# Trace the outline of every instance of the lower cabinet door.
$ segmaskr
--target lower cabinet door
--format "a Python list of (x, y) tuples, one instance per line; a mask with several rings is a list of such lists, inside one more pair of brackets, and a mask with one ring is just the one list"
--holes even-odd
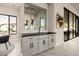
[(46, 38), (47, 39), (43, 39), (39, 40), (39, 52), (41, 52), (47, 49), (48, 49), (48, 39)]
[(34, 41), (32, 43), (32, 52), (33, 54), (31, 55), (34, 55), (38, 53), (38, 40)]
[(49, 41), (49, 48), (53, 48), (55, 44), (54, 38), (50, 37), (48, 43)]
[(23, 45), (22, 50), (23, 48), (23, 55), (26, 56), (30, 56), (35, 54), (38, 53), (38, 40), (30, 42), (24, 42)]
[(32, 54), (31, 46), (31, 42), (23, 42), (22, 44), (22, 48), (23, 56), (28, 56)]

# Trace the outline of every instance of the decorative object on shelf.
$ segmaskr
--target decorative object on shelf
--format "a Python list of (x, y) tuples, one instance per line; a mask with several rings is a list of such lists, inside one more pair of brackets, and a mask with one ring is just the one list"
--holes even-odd
[(34, 23), (34, 19), (31, 19), (31, 25), (35, 24)]
[(29, 30), (28, 25), (28, 20), (26, 20), (25, 25), (24, 23), (25, 29)]
[(26, 7), (25, 10), (26, 13), (35, 14), (37, 14), (39, 11), (39, 9), (37, 9), (30, 7)]
[(31, 30), (34, 30), (34, 19), (31, 19)]
[(28, 25), (28, 21), (27, 19), (25, 25), (27, 26)]
[(57, 22), (57, 28), (60, 27), (61, 28), (62, 27), (64, 22), (63, 23), (63, 18), (60, 14), (59, 16), (59, 12), (56, 16)]

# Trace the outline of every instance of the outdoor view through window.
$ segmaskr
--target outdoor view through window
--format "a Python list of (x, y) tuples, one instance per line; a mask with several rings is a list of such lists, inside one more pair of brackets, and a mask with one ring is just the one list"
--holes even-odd
[(16, 17), (14, 16), (2, 15), (0, 15), (0, 35), (13, 34), (17, 33), (16, 32)]
[(8, 34), (8, 16), (0, 15), (0, 35), (4, 34)]

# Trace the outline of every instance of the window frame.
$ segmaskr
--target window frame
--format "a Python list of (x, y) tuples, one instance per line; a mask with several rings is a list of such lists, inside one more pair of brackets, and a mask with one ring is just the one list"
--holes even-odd
[[(16, 35), (17, 33), (17, 16), (10, 15), (9, 18), (9, 34), (12, 35)], [(10, 32), (10, 23), (11, 25), (10, 21), (10, 17), (16, 17), (16, 33), (12, 34)]]

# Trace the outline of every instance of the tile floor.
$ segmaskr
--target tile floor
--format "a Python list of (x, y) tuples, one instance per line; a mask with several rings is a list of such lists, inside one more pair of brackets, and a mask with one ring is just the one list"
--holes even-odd
[(79, 37), (76, 38), (72, 40), (70, 40), (60, 45), (55, 47), (55, 48), (50, 49), (44, 52), (42, 52), (36, 55), (37, 56), (79, 56)]
[(13, 44), (9, 45), (7, 41), (7, 43), (8, 51), (5, 45), (5, 43), (1, 44), (0, 45), (0, 56), (5, 56), (12, 52), (14, 49), (14, 45)]
[(20, 40), (16, 40), (11, 43), (14, 44), (14, 46), (15, 46), (13, 51), (9, 54), (7, 55), (10, 56), (22, 56), (21, 49), (21, 44)]

